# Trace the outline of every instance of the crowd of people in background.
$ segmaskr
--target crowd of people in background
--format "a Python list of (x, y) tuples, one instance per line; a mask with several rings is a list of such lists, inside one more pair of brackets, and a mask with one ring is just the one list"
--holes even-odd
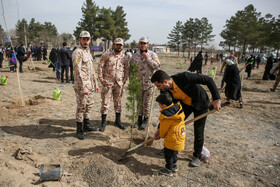
[[(48, 56), (48, 46), (34, 46), (30, 45), (27, 47), (23, 44), (14, 47), (13, 51), (11, 46), (3, 47), (0, 43), (0, 68), (3, 68), (3, 60), (7, 60), (10, 62), (8, 64), (11, 72), (16, 72), (16, 68), (19, 67), (19, 72), (23, 74), (23, 62), (27, 60), (30, 55), (33, 61), (42, 61), (40, 60), (50, 61), (49, 68), (53, 68), (53, 71), (56, 71), (56, 79), (64, 83), (74, 83), (73, 69), (72, 58), (72, 54), (76, 47), (72, 49), (64, 42), (59, 48), (52, 48)], [(264, 64), (266, 61), (265, 69), (261, 80), (276, 80), (278, 71), (277, 69), (278, 65), (277, 64), (280, 60), (276, 58), (276, 55), (272, 53), (267, 57), (261, 53), (257, 54), (255, 53), (249, 55), (244, 53), (239, 55), (238, 63), (244, 63), (245, 71), (247, 74), (246, 78), (250, 80), (253, 69), (259, 69), (260, 64)], [(202, 74), (202, 66), (207, 64), (210, 59), (210, 65), (213, 65), (215, 61), (221, 63), (222, 65), (221, 73), (226, 64), (225, 60), (228, 55), (224, 52), (216, 53), (215, 59), (213, 53), (209, 54), (206, 50), (205, 52), (199, 51), (195, 57), (190, 57), (190, 64), (189, 71), (198, 73)], [(135, 53), (137, 53), (137, 49), (128, 49), (124, 52), (128, 59), (132, 58)], [(184, 62), (187, 63), (187, 58)], [(271, 89), (272, 92), (276, 89)]]

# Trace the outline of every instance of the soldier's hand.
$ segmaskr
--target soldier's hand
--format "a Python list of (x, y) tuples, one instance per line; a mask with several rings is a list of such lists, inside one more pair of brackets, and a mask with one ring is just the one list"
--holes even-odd
[(85, 88), (84, 87), (83, 92), (85, 95), (89, 95), (89, 92), (87, 88)]
[(146, 59), (148, 58), (148, 56), (146, 52), (143, 52), (142, 55), (143, 58)]
[(95, 91), (96, 93), (100, 91), (100, 89), (98, 85), (96, 86), (95, 87)]

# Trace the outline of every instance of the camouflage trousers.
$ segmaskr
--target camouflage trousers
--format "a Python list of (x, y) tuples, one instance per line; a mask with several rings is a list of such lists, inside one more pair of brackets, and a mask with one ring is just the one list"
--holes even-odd
[(77, 106), (76, 115), (76, 121), (79, 122), (83, 122), (83, 119), (89, 119), (89, 115), (91, 110), (93, 106), (94, 94), (93, 90), (89, 90), (89, 94), (87, 95), (83, 94), (80, 90), (75, 90)]
[(138, 111), (138, 115), (144, 116), (145, 117), (149, 117), (150, 113), (151, 99), (152, 99), (153, 87), (151, 87), (147, 90), (142, 90), (141, 94), (142, 96), (142, 106), (140, 107)]
[(107, 85), (102, 87), (101, 96), (102, 101), (101, 106), (101, 114), (107, 114), (110, 106), (111, 99), (113, 96), (114, 108), (115, 112), (117, 113), (121, 113), (121, 100), (123, 92), (123, 85), (120, 86), (119, 84), (115, 82), (114, 84), (109, 86)]

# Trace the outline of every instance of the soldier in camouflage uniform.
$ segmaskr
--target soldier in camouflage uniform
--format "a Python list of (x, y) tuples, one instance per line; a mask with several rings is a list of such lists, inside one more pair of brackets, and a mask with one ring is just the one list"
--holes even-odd
[(116, 113), (115, 125), (119, 127), (125, 131), (125, 125), (121, 123), (120, 119), (121, 113), (121, 100), (123, 92), (123, 87), (127, 80), (129, 73), (129, 68), (128, 59), (122, 51), (123, 47), (123, 39), (117, 37), (114, 42), (114, 50), (106, 52), (101, 57), (98, 69), (98, 76), (102, 85), (101, 100), (102, 98), (101, 111), (101, 116), (102, 118), (101, 127), (98, 129), (103, 132), (106, 126), (106, 119), (112, 96), (113, 96), (114, 105), (114, 109)]
[(142, 104), (138, 112), (138, 121), (135, 125), (135, 127), (139, 127), (141, 129), (145, 129), (147, 124), (150, 110), (151, 100), (153, 89), (153, 83), (150, 81), (152, 76), (154, 72), (160, 68), (160, 63), (157, 54), (152, 51), (148, 50), (149, 45), (148, 40), (146, 37), (142, 37), (139, 41), (139, 45), (140, 51), (134, 54), (130, 60), (130, 64), (135, 62), (138, 67), (138, 75), (142, 82), (142, 93), (141, 91), (142, 99)]
[(78, 48), (73, 52), (72, 57), (73, 66), (75, 82), (73, 87), (76, 95), (77, 107), (76, 116), (77, 126), (77, 130), (76, 134), (77, 138), (82, 140), (85, 139), (84, 131), (95, 131), (98, 129), (90, 126), (89, 121), (89, 113), (93, 106), (93, 102), (94, 98), (93, 91), (98, 92), (99, 90), (98, 84), (96, 79), (95, 72), (93, 66), (93, 59), (90, 53), (89, 45), (90, 41), (90, 33), (86, 31), (82, 31), (80, 34), (79, 40), (81, 47)]

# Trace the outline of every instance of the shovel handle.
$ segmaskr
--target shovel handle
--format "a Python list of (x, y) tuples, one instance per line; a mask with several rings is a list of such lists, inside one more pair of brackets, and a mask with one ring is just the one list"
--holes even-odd
[(210, 110), (210, 111), (199, 116), (191, 120), (188, 120), (190, 121), (185, 120), (185, 125), (187, 125), (191, 123), (204, 117), (208, 115), (217, 111), (216, 109), (212, 109), (214, 110)]
[(154, 140), (154, 136), (153, 138), (151, 138), (143, 142), (142, 143), (135, 146), (127, 150), (127, 153), (140, 147), (144, 145), (153, 141)]

